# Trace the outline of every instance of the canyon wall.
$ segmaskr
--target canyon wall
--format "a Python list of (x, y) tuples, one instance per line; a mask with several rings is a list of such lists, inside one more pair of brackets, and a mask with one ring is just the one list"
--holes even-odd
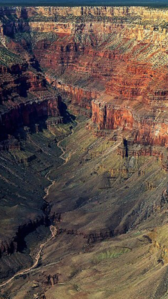
[[(135, 143), (163, 146), (167, 147), (168, 138), (167, 131), (167, 111), (168, 90), (167, 86), (168, 72), (167, 68), (168, 58), (168, 34), (166, 24), (168, 17), (168, 10), (153, 9), (138, 7), (73, 7), (69, 8), (51, 7), (34, 7), (28, 8), (14, 7), (12, 8), (1, 8), (0, 12), (1, 24), (0, 36), (1, 46), (0, 50), (5, 52), (6, 61), (1, 62), (1, 79), (0, 102), (9, 112), (9, 117), (6, 112), (0, 116), (5, 126), (10, 133), (9, 127), (16, 119), (16, 115), (26, 108), (22, 107), (30, 107), (30, 116), (22, 116), (22, 120), (17, 117), (24, 125), (28, 125), (31, 115), (44, 116), (54, 115), (59, 116), (59, 105), (51, 94), (51, 99), (46, 105), (45, 94), (50, 98), (48, 85), (63, 98), (70, 109), (76, 114), (92, 115), (92, 122), (97, 126), (98, 130), (112, 130), (121, 129), (129, 132)], [(22, 57), (22, 62), (17, 64), (20, 53)], [(53, 102), (53, 112), (48, 112)], [(18, 109), (19, 104), (22, 108)], [(11, 119), (10, 123), (7, 119)]]
[(34, 101), (23, 104), (25, 103), (23, 103), (14, 107), (14, 108), (9, 110), (1, 115), (0, 122), (0, 139), (3, 140), (9, 134), (14, 134), (15, 130), (18, 128), (25, 126), (29, 126), (29, 127), (33, 125), (37, 122), (37, 124), (40, 120), (42, 121), (48, 118), (49, 116), (58, 118), (58, 123), (61, 122), (60, 111), (61, 103), (60, 98), (55, 96), (56, 97), (50, 98), (52, 97), (43, 97)]
[(73, 16), (76, 17), (82, 16), (105, 17), (110, 17), (125, 16), (129, 15), (142, 17), (144, 20), (148, 20), (152, 22), (160, 20), (168, 20), (167, 11), (164, 9), (153, 9), (146, 7), (110, 7), (106, 6), (88, 7), (51, 7), (44, 7), (13, 7), (5, 8), (1, 7), (0, 13), (1, 17), (4, 13), (8, 16), (15, 14), (17, 18), (27, 18), (36, 17), (40, 20), (40, 17), (49, 17), (53, 19), (58, 16), (65, 17)]
[[(14, 7), (12, 8), (0, 8), (0, 127), (1, 172), (0, 176), (2, 188), (1, 206), (9, 204), (10, 220), (8, 227), (4, 230), (6, 218), (2, 224), (2, 231), (0, 237), (0, 254), (5, 255), (21, 251), (18, 238), (21, 234), (23, 240), (27, 232), (32, 230), (41, 225), (45, 225), (45, 214), (42, 208), (44, 192), (41, 191), (46, 184), (48, 171), (53, 167), (57, 171), (60, 166), (61, 147), (57, 149), (56, 144), (62, 135), (72, 132), (71, 123), (69, 130), (60, 130), (58, 137), (48, 132), (34, 136), (29, 133), (23, 141), (21, 136), (23, 132), (37, 132), (63, 122), (68, 108), (73, 115), (84, 115), (89, 119), (87, 126), (90, 130), (82, 139), (80, 134), (75, 138), (82, 143), (74, 169), (67, 165), (56, 174), (58, 187), (53, 197), (54, 205), (58, 198), (62, 209), (72, 210), (71, 204), (76, 200), (80, 188), (91, 206), (84, 211), (84, 215), (94, 207), (100, 209), (100, 222), (102, 222), (102, 209), (97, 200), (97, 188), (101, 190), (111, 188), (109, 198), (110, 205), (106, 207), (111, 217), (108, 223), (106, 218), (103, 223), (105, 230), (98, 229), (76, 230), (68, 224), (60, 226), (58, 233), (63, 233), (83, 236), (89, 244), (98, 241), (126, 232), (131, 225), (126, 226), (127, 221), (118, 228), (121, 214), (119, 200), (124, 197), (121, 190), (117, 199), (117, 212), (115, 217), (115, 209), (111, 204), (111, 193), (113, 181), (117, 180), (119, 191), (122, 183), (127, 193), (129, 188), (124, 182), (135, 172), (128, 163), (140, 163), (138, 159), (131, 162), (118, 157), (116, 153), (124, 157), (154, 156), (160, 162), (159, 166), (164, 175), (168, 168), (168, 89), (167, 85), (168, 77), (168, 31), (167, 27), (168, 11), (155, 9), (128, 7), (79, 7), (75, 8), (43, 7), (35, 7), (25, 8)], [(134, 189), (135, 181), (133, 177), (132, 199), (136, 199), (142, 188), (143, 182), (146, 178), (143, 169), (136, 167), (138, 181), (143, 173), (138, 189)], [(115, 151), (111, 152), (110, 145), (106, 152), (106, 143), (103, 148), (99, 143), (95, 150), (90, 155), (90, 150), (94, 146), (94, 135), (101, 136), (100, 143), (110, 134), (108, 142), (114, 146)], [(73, 140), (64, 164), (75, 154), (81, 144), (76, 145)], [(106, 174), (106, 168), (102, 164), (108, 152), (112, 154), (107, 163), (111, 170)], [(134, 203), (128, 204), (130, 196), (124, 206), (123, 215), (133, 209)], [(157, 183), (145, 181), (146, 191), (151, 191)], [(62, 207), (62, 195), (58, 193), (63, 188), (69, 188)], [(77, 169), (84, 177), (76, 179), (75, 185), (72, 177), (74, 173), (78, 177)], [(97, 187), (104, 176), (109, 185)], [(117, 165), (110, 166), (115, 153), (115, 160), (120, 160)], [(71, 198), (67, 196), (73, 187), (75, 191)], [(136, 221), (137, 215), (134, 210), (131, 220)], [(80, 209), (85, 201), (78, 206), (74, 204), (73, 209)], [(88, 168), (89, 160), (98, 159)], [(17, 225), (13, 226), (13, 214), (17, 220)], [(141, 201), (146, 200), (146, 193), (142, 194)], [(92, 145), (85, 146), (86, 139)], [(26, 217), (34, 219), (29, 223)], [(103, 199), (103, 205), (106, 200), (106, 194)], [(57, 212), (59, 204), (54, 207)], [(103, 217), (107, 218), (105, 209)], [(88, 171), (87, 180), (84, 176)], [(98, 169), (103, 172), (100, 176)], [(121, 160), (124, 165), (120, 167)], [(92, 191), (94, 200), (91, 197)], [(88, 190), (88, 195), (84, 194)]]

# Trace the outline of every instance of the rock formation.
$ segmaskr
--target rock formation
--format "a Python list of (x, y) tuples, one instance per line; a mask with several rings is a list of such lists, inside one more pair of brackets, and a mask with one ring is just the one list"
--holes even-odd
[[(89, 115), (92, 105), (92, 121), (97, 124), (99, 129), (115, 129), (120, 127), (124, 130), (134, 130), (134, 142), (145, 144), (167, 145), (167, 122), (166, 115), (167, 109), (166, 105), (167, 95), (167, 71), (165, 67), (167, 60), (167, 28), (160, 24), (160, 20), (167, 21), (167, 14), (164, 10), (160, 11), (144, 8), (121, 8), (101, 7), (93, 8), (89, 7), (65, 8), (38, 8), (18, 8), (1, 10), (1, 14), (13, 14), (14, 22), (8, 21), (2, 23), (1, 33), (4, 44), (7, 36), (15, 40), (17, 35), (24, 31), (29, 37), (33, 53), (41, 68), (45, 70), (46, 80), (71, 102), (74, 111)], [(6, 74), (9, 78), (20, 69), (21, 77), (24, 82), (24, 92), (45, 89), (45, 80), (26, 72), (27, 67), (24, 63), (23, 66), (12, 66), (12, 71), (1, 66), (1, 72)], [(4, 82), (6, 88), (2, 87), (1, 103), (9, 97), (12, 90), (21, 96), (23, 92), (23, 85), (17, 78), (14, 82)], [(21, 34), (21, 46), (25, 56), (26, 47), (30, 55), (27, 37)], [(16, 55), (17, 46), (12, 45), (12, 40), (7, 47), (14, 49)], [(41, 21), (42, 17), (46, 17), (46, 21)], [(76, 22), (71, 21), (70, 17), (74, 18)]]
[[(11, 92), (16, 93), (22, 97), (28, 93), (46, 90), (46, 80), (60, 92), (64, 97), (69, 99), (76, 113), (82, 112), (89, 115), (92, 107), (92, 121), (97, 124), (99, 129), (114, 129), (120, 127), (124, 130), (135, 130), (135, 142), (163, 145), (167, 145), (167, 121), (166, 117), (167, 83), (167, 71), (165, 67), (167, 60), (167, 30), (164, 24), (160, 26), (160, 21), (167, 21), (167, 13), (163, 10), (154, 10), (146, 8), (126, 7), (87, 7), (65, 8), (47, 7), (21, 8), (1, 8), (1, 36), (2, 50), (6, 48), (11, 51), (11, 56), (17, 58), (20, 51), (25, 61), (22, 65), (16, 64), (9, 67), (1, 66), (1, 72), (8, 79), (2, 80), (1, 89), (1, 102), (14, 97)], [(37, 69), (37, 62), (44, 71), (45, 79), (40, 74), (34, 75), (28, 70), (30, 65)], [(3, 21), (3, 14), (6, 15), (7, 21)], [(17, 78), (12, 82), (15, 73)], [(13, 16), (13, 22), (8, 16)], [(122, 106), (122, 112), (117, 108)], [(30, 52), (30, 46), (33, 56)]]
[[(46, 271), (30, 273), (30, 279), (25, 275), (26, 290), (32, 298), (51, 298), (49, 290), (79, 276), (79, 280), (86, 274), (72, 269), (69, 263), (71, 256), (75, 267), (78, 254), (89, 253), (91, 267), (100, 259), (100, 270), (102, 259), (117, 257), (132, 250), (136, 251), (137, 260), (141, 259), (136, 250), (144, 250), (143, 255), (161, 249), (164, 259), (152, 253), (152, 267), (159, 261), (167, 261), (164, 246), (153, 246), (152, 239), (148, 237), (149, 229), (167, 223), (167, 194), (168, 148), (168, 90), (167, 86), (168, 74), (168, 31), (167, 27), (168, 17), (168, 10), (131, 7), (0, 7), (0, 180), (1, 188), (0, 253), (1, 279), (11, 276), (25, 265), (30, 266), (38, 248), (48, 233), (48, 226), (54, 223), (58, 230), (58, 236), (43, 250), (44, 254), (40, 261)], [(100, 254), (97, 243), (114, 237), (116, 248), (122, 247), (121, 252), (113, 254), (104, 252)], [(72, 282), (73, 288), (70, 292), (73, 296), (77, 291), (80, 298), (87, 298), (85, 291), (80, 291), (77, 285)], [(13, 280), (15, 296), (19, 291), (26, 298), (25, 290), (18, 290), (23, 283), (22, 277), (18, 277), (18, 287)], [(112, 294), (106, 292), (100, 293), (106, 298)], [(116, 240), (115, 237), (122, 234), (126, 236)], [(6, 291), (6, 297), (10, 291), (10, 284)], [(94, 257), (93, 247), (99, 258)], [(147, 298), (155, 298), (151, 292)], [(31, 279), (36, 279), (30, 288)], [(138, 298), (134, 293), (129, 298)], [(141, 239), (134, 235), (134, 230), (136, 235), (141, 234)], [(91, 271), (100, 271), (96, 267)], [(142, 272), (146, 273), (146, 269), (142, 267)]]

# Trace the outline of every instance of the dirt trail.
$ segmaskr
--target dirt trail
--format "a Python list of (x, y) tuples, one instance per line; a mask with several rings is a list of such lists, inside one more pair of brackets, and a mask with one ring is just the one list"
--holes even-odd
[[(26, 269), (20, 271), (16, 273), (9, 279), (1, 284), (0, 283), (0, 288), (5, 286), (15, 279), (16, 277), (21, 276), (30, 272), (35, 268), (38, 266), (39, 260), (40, 260), (43, 248), (54, 238), (56, 237), (57, 233), (57, 229), (55, 226), (51, 225), (50, 228), (51, 235), (45, 242), (40, 245), (40, 248), (35, 257), (35, 258), (34, 262), (32, 266)], [(49, 195), (50, 189), (55, 183), (55, 181), (50, 179), (49, 176), (50, 171), (46, 174), (46, 178), (52, 183), (46, 188), (45, 189), (45, 195), (43, 198), (45, 201), (45, 198)], [(68, 158), (64, 158), (65, 151), (64, 149), (60, 144), (67, 136), (65, 138), (61, 140), (57, 143), (57, 147), (61, 149), (62, 153), (60, 156), (61, 159), (65, 161), (64, 162), (63, 165), (67, 163), (68, 162)], [(74, 130), (72, 129), (70, 134), (69, 135), (73, 134)]]
[[(60, 156), (61, 159), (64, 160), (63, 166), (64, 165), (68, 162), (69, 158), (70, 157), (65, 158), (64, 155), (66, 152), (62, 146), (61, 147), (61, 142), (62, 142), (68, 137), (74, 133), (74, 131), (73, 127), (69, 135), (64, 138), (57, 143), (57, 147), (61, 149), (62, 153)], [(76, 121), (77, 126), (78, 124), (78, 122)]]
[[(40, 245), (40, 248), (35, 257), (35, 258), (34, 262), (32, 266), (26, 269), (20, 271), (16, 273), (9, 279), (1, 284), (0, 283), (0, 288), (5, 286), (10, 283), (13, 279), (19, 276), (21, 276), (25, 274), (28, 274), (32, 269), (36, 268), (38, 264), (41, 257), (41, 254), (43, 249), (49, 242), (51, 240), (56, 237), (57, 232), (57, 228), (52, 225), (51, 224), (50, 229), (51, 235), (45, 242)], [(50, 195), (49, 194), (49, 191), (51, 187), (52, 187), (55, 182), (48, 178), (49, 172), (48, 172), (46, 176), (51, 182), (51, 183), (45, 190), (46, 195), (42, 198), (45, 200), (46, 196)]]
[(11, 278), (4, 282), (5, 283), (0, 284), (0, 287), (6, 286), (8, 284), (15, 278), (22, 275), (27, 274), (38, 265), (41, 255), (42, 251), (45, 246), (51, 239), (55, 238), (56, 234), (57, 234), (57, 230), (56, 227), (55, 227), (51, 225), (50, 227), (51, 235), (46, 241), (47, 242), (42, 243), (40, 246), (40, 248), (38, 252), (35, 257), (35, 260), (32, 266), (26, 269), (20, 271), (15, 274)]
[(63, 157), (64, 153), (65, 155), (65, 150), (64, 149), (60, 144), (65, 138), (62, 140), (61, 140), (57, 143), (57, 147), (61, 149), (62, 153), (60, 156), (61, 159), (65, 161), (66, 161), (66, 158)]

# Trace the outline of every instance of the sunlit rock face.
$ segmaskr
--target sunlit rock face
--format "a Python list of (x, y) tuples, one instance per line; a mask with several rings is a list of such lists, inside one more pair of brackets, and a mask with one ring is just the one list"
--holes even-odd
[[(90, 117), (92, 113), (92, 121), (98, 125), (99, 129), (114, 129), (120, 127), (124, 130), (134, 130), (134, 142), (163, 145), (167, 144), (167, 107), (166, 103), (168, 94), (167, 85), (168, 74), (167, 69), (167, 29), (165, 25), (168, 16), (166, 11), (139, 7), (84, 7), (66, 8), (54, 7), (39, 7), (23, 8), (1, 8), (1, 47), (11, 51), (10, 67), (1, 66), (1, 72), (3, 76), (2, 82), (1, 103), (4, 103), (13, 91), (23, 97), (28, 92), (45, 92), (48, 83), (58, 90), (60, 94), (65, 97), (74, 113), (81, 113)], [(21, 52), (23, 63), (13, 64), (13, 60), (18, 60)], [(35, 69), (36, 74), (31, 73), (30, 66)], [(2, 15), (6, 15), (5, 22)], [(12, 79), (15, 75), (19, 78)], [(37, 73), (43, 71), (43, 75)]]
[[(167, 145), (167, 80), (168, 76), (167, 67), (167, 29), (162, 21), (166, 22), (168, 17), (166, 11), (132, 7), (128, 8), (124, 7), (88, 7), (64, 8), (36, 7), (34, 8), (25, 8), (1, 9), (1, 15), (6, 14), (7, 20), (1, 24), (2, 47), (7, 43), (7, 47), (16, 54), (21, 53), (28, 64), (37, 69), (39, 65), (43, 72), (45, 79), (27, 72), (24, 79), (21, 74), (22, 86), (18, 79), (13, 82), (5, 82), (10, 89), (3, 92), (1, 103), (13, 88), (21, 96), (24, 82), (26, 90), (45, 90), (47, 81), (65, 97), (74, 113), (81, 113), (88, 116), (92, 116), (92, 121), (97, 124), (99, 129), (115, 129), (120, 127), (124, 130), (134, 130), (134, 142), (145, 144)], [(25, 63), (22, 67), (18, 65), (12, 67), (10, 74), (15, 73), (20, 67), (20, 72), (24, 72), (23, 68), (28, 67)], [(2, 66), (0, 71), (7, 74), (9, 70)], [(8, 18), (11, 13), (13, 20)], [(20, 40), (19, 45), (16, 40)], [(29, 55), (29, 64), (27, 60)]]
[[(162, 237), (167, 223), (168, 119), (168, 31), (167, 27), (168, 17), (168, 10), (133, 7), (12, 7), (4, 8), (0, 7), (0, 183), (1, 187), (0, 206), (0, 280), (6, 280), (21, 269), (31, 267), (40, 247), (49, 237), (49, 225), (56, 227), (57, 235), (43, 249), (39, 267), (23, 277), (22, 275), (4, 288), (6, 297), (14, 290), (14, 298), (34, 298), (37, 293), (40, 298), (52, 299), (53, 291), (66, 298), (90, 298), (96, 296), (103, 299), (111, 298), (122, 299), (128, 293), (128, 298), (160, 298), (165, 293), (162, 287), (162, 281), (165, 287), (165, 267), (161, 268), (162, 264), (167, 263), (168, 240)], [(142, 293), (139, 297), (139, 288), (130, 288), (133, 279), (136, 287), (142, 274)], [(110, 276), (114, 269), (119, 277), (118, 286), (110, 290), (110, 285), (116, 285), (116, 280)], [(96, 274), (99, 285), (89, 286)], [(154, 282), (159, 277), (160, 287), (153, 289)], [(137, 269), (142, 269), (141, 273), (133, 273), (132, 262)], [(121, 282), (124, 268), (126, 278)], [(153, 284), (150, 289), (145, 281)], [(128, 280), (129, 289), (124, 289)], [(144, 256), (150, 263), (144, 263)], [(158, 271), (155, 277), (154, 265)], [(116, 259), (123, 255), (120, 261)], [(120, 284), (123, 288), (120, 294)], [(100, 293), (96, 293), (100, 286)], [(134, 260), (131, 255), (133, 251)]]

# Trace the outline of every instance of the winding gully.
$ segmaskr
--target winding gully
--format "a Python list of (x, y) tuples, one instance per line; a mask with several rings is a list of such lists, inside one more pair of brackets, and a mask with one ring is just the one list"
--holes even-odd
[[(51, 235), (45, 242), (41, 244), (35, 258), (34, 262), (32, 266), (26, 269), (20, 271), (16, 273), (9, 279), (1, 284), (0, 283), (0, 288), (4, 287), (14, 280), (16, 278), (20, 276), (22, 276), (29, 273), (38, 266), (41, 255), (44, 248), (50, 241), (56, 237), (57, 233), (57, 229), (55, 226), (51, 225), (50, 224), (50, 229)], [(64, 161), (63, 165), (67, 163), (68, 162), (68, 158), (64, 158), (65, 151), (61, 145), (61, 143), (67, 136), (65, 138), (61, 140), (57, 143), (57, 147), (61, 149), (62, 153), (61, 152), (60, 158)], [(47, 179), (52, 183), (46, 188), (45, 189), (45, 194), (43, 198), (45, 200), (48, 195), (49, 195), (50, 189), (53, 185), (54, 185), (55, 181), (50, 179), (49, 176), (50, 170), (46, 175)], [(70, 134), (69, 135), (73, 134), (74, 130), (72, 129)]]

